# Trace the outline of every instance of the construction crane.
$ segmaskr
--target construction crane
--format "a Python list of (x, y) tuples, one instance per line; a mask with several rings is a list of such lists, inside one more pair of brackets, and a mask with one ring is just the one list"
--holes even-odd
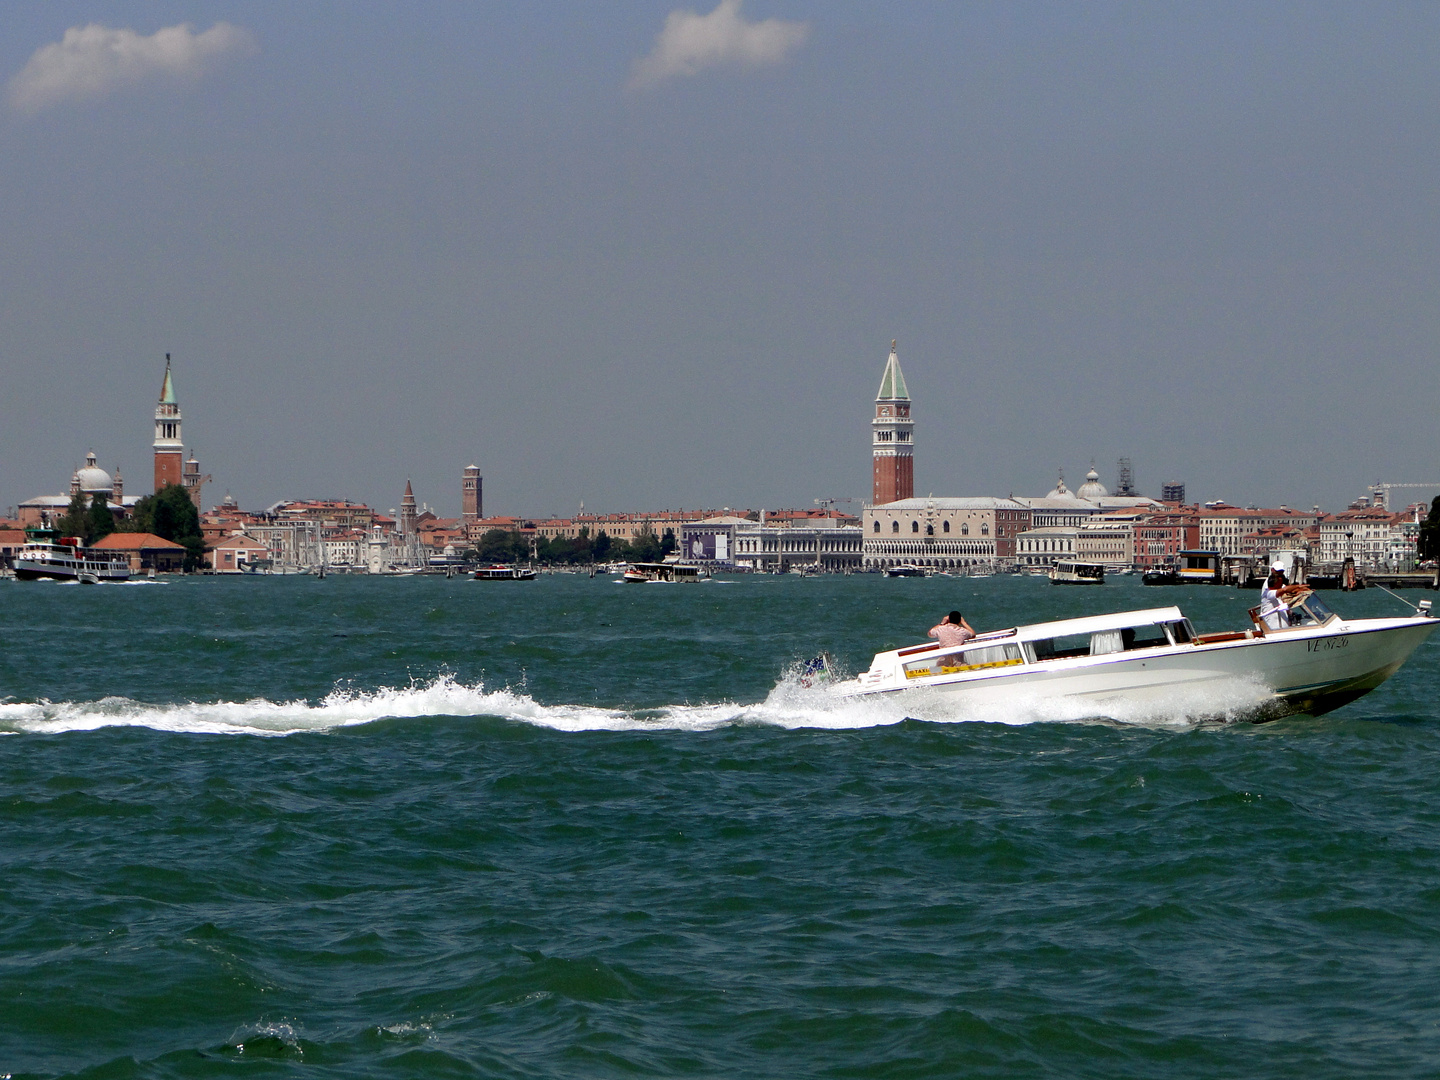
[(1390, 504), (1389, 494), (1392, 489), (1430, 489), (1440, 491), (1440, 482), (1424, 483), (1385, 483), (1377, 481), (1371, 488), (1371, 505), (1381, 509), (1390, 509)]

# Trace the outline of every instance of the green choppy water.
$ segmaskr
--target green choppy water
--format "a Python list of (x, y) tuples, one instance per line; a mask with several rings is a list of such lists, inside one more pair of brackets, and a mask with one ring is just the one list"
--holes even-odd
[[(98, 588), (0, 582), (0, 1022), (0, 1075), (116, 1077), (278, 1076), (597, 1077), (1408, 1077), (1440, 1073), (1440, 646), (1432, 640), (1383, 688), (1326, 718), (1204, 726), (1164, 713), (1096, 724), (1054, 713), (977, 715), (872, 702), (843, 705), (785, 675), (795, 662), (825, 648), (853, 671), (960, 607), (977, 628), (1177, 602), (1202, 630), (1240, 625), (1254, 594), (1203, 588), (1054, 589), (1040, 579), (930, 580), (753, 578), (699, 585), (630, 587), (562, 576), (508, 585), (428, 578), (204, 579)], [(1348, 615), (1399, 613), (1399, 605), (1375, 590), (1333, 600)]]

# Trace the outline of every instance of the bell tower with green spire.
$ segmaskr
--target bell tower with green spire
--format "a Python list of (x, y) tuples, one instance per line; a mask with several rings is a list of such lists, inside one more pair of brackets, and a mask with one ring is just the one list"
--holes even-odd
[(166, 367), (160, 396), (155, 413), (154, 466), (154, 490), (158, 493), (166, 484), (182, 484), (183, 444), (181, 434), (181, 412), (175, 397), (171, 371), (171, 356), (166, 353)]
[(913, 426), (910, 397), (899, 365), (897, 343), (893, 341), (876, 401), (875, 417), (872, 421), (873, 505), (879, 505), (913, 497)]

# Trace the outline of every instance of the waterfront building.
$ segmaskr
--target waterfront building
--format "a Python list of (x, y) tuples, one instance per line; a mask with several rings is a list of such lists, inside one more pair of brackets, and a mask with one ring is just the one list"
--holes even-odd
[(862, 516), (863, 562), (865, 569), (878, 570), (906, 562), (935, 569), (954, 569), (993, 563), (1000, 557), (1001, 525), (1005, 527), (1004, 541), (1007, 559), (1013, 552), (1012, 545), (1027, 524), (1030, 511), (1019, 500), (993, 497), (948, 498), (928, 497), (897, 500), (883, 505), (865, 506)]
[(1074, 560), (1077, 556), (1076, 552), (1078, 539), (1081, 531), (1080, 526), (1046, 526), (1022, 532), (1017, 539), (1017, 564), (1024, 566), (1052, 566), (1056, 560)]
[(1083, 499), (1068, 489), (1061, 471), (1055, 486), (1044, 497), (1013, 496), (1013, 500), (1030, 511), (1030, 529), (1053, 528), (1077, 528), (1092, 516), (1102, 513), (1102, 508), (1098, 503)]
[(126, 557), (133, 575), (153, 570), (158, 573), (180, 572), (183, 568), (186, 550), (182, 545), (150, 533), (117, 533), (106, 536), (91, 546), (91, 550), (123, 553)]
[(910, 396), (899, 364), (897, 343), (893, 340), (875, 404), (875, 413), (872, 426), (873, 500), (875, 506), (913, 498), (913, 425)]
[(1092, 519), (1079, 528), (1075, 542), (1075, 557), (1078, 561), (1103, 565), (1111, 569), (1128, 568), (1134, 563), (1137, 515), (1123, 512)]
[(306, 500), (276, 503), (269, 511), (281, 522), (304, 523), (324, 527), (368, 530), (375, 516), (375, 512), (365, 504), (353, 503), (347, 500)]
[(1256, 565), (1256, 569), (1267, 566), (1271, 563), (1273, 553), (1280, 551), (1290, 552), (1301, 551), (1309, 558), (1311, 545), (1305, 528), (1295, 525), (1266, 525), (1241, 539), (1241, 557), (1249, 557)]
[(35, 497), (20, 503), (16, 509), (18, 521), (25, 527), (39, 526), (46, 521), (53, 523), (66, 513), (74, 495), (81, 495), (88, 507), (96, 495), (101, 496), (117, 520), (127, 516), (139, 500), (136, 496), (123, 496), (123, 481), (117, 469), (114, 477), (98, 466), (94, 450), (87, 453), (84, 466), (74, 471), (71, 478), (69, 493)]
[(1263, 528), (1271, 526), (1293, 526), (1302, 530), (1320, 519), (1318, 508), (1311, 512), (1296, 511), (1284, 506), (1271, 509), (1237, 507), (1221, 502), (1206, 503), (1198, 512), (1199, 522), (1199, 549), (1217, 551), (1223, 556), (1247, 556), (1251, 553), (1245, 547), (1245, 538)]
[(668, 527), (678, 539), (682, 527), (715, 516), (716, 512), (703, 510), (681, 511), (665, 511), (642, 513), (592, 514), (581, 513), (571, 518), (554, 518), (529, 520), (528, 528), (538, 536), (548, 539), (576, 539), (583, 528), (592, 539), (602, 531), (613, 540), (630, 543), (644, 535), (652, 535), (660, 539)]
[(813, 516), (803, 511), (791, 515), (782, 511), (777, 521), (762, 511), (757, 519), (749, 516), (721, 515), (681, 526), (681, 552), (689, 559), (714, 570), (735, 569), (784, 573), (796, 568), (831, 573), (859, 570), (863, 559), (863, 536), (859, 525), (841, 515), (821, 513)]
[(1346, 559), (1353, 559), (1356, 565), (1365, 568), (1382, 568), (1398, 554), (1403, 554), (1406, 525), (1412, 516), (1403, 512), (1395, 514), (1379, 507), (1344, 511), (1323, 517), (1318, 523), (1318, 544), (1313, 552), (1315, 564), (1341, 564)]
[(24, 529), (0, 528), (0, 568), (9, 569), (13, 567), (14, 556), (27, 541)]
[(267, 545), (240, 531), (214, 544), (210, 551), (211, 565), (215, 573), (232, 574), (245, 572), (247, 567), (254, 563), (269, 561), (269, 550)]
[(1149, 570), (1174, 565), (1180, 551), (1199, 549), (1199, 513), (1193, 508), (1181, 507), (1143, 517), (1135, 524), (1135, 563), (1140, 570)]

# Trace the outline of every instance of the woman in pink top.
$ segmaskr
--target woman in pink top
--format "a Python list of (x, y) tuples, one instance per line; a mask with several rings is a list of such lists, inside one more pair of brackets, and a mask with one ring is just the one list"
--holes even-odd
[(959, 611), (952, 611), (939, 624), (928, 631), (928, 637), (937, 638), (941, 646), (958, 646), (975, 637), (975, 633)]

